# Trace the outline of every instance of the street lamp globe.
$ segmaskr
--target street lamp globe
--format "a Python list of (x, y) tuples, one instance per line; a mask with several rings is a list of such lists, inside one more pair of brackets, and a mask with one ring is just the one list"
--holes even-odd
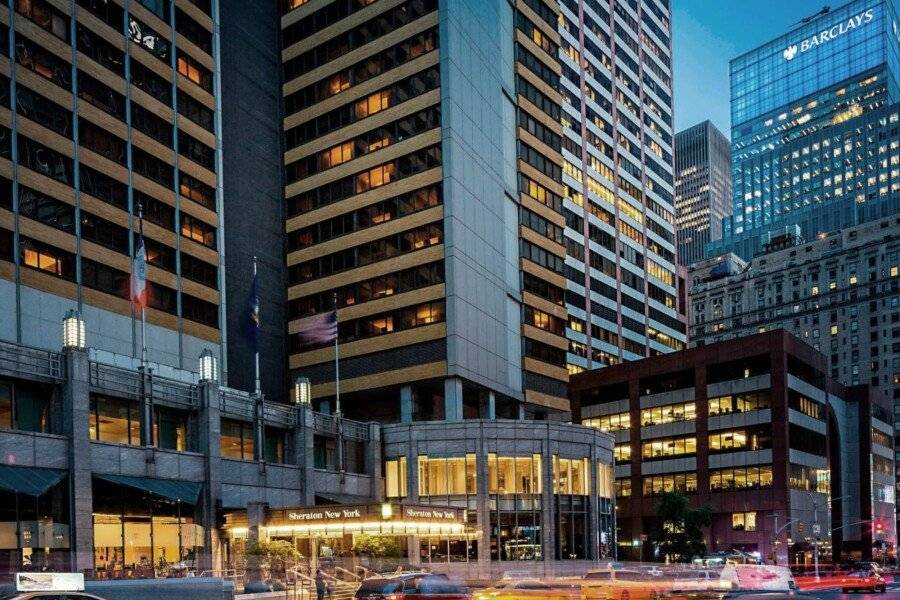
[(293, 394), (293, 400), (295, 404), (309, 405), (311, 401), (311, 383), (308, 377), (302, 376), (297, 376), (294, 381)]
[(207, 348), (202, 351), (199, 358), (199, 377), (201, 382), (212, 382), (217, 380), (217, 362), (215, 357), (211, 351)]
[(74, 309), (69, 309), (65, 315), (62, 324), (62, 340), (64, 349), (85, 349), (85, 324), (78, 310)]

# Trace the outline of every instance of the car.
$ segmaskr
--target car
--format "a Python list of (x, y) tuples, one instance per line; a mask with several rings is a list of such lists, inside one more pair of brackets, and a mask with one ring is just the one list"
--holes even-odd
[(577, 600), (581, 599), (581, 586), (576, 582), (551, 582), (534, 579), (524, 579), (517, 581), (513, 581), (477, 591), (473, 595), (472, 600)]
[(358, 600), (417, 600), (421, 599), (446, 600), (470, 600), (468, 588), (464, 585), (454, 581), (444, 575), (420, 572), (384, 577), (373, 577), (362, 581), (354, 596)]
[(0, 594), (0, 600), (104, 600), (103, 598), (89, 593), (73, 591), (58, 592), (36, 591), (30, 591), (28, 592), (14, 592), (7, 594)]
[(654, 577), (648, 573), (633, 569), (596, 569), (587, 572), (582, 579), (582, 600), (652, 600), (659, 595), (660, 589)]
[(721, 577), (720, 571), (708, 569), (701, 570), (691, 570), (675, 572), (668, 579), (671, 583), (671, 591), (676, 592), (726, 592), (731, 591), (735, 587), (733, 583), (730, 579)]
[(841, 577), (840, 584), (841, 589), (845, 593), (856, 591), (867, 591), (873, 593), (877, 592), (882, 593), (886, 593), (886, 581), (882, 576), (874, 571), (868, 570), (858, 570)]

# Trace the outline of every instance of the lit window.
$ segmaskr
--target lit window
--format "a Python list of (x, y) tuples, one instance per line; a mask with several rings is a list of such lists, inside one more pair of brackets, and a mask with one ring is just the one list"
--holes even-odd
[(352, 159), (353, 157), (353, 142), (346, 142), (322, 152), (320, 156), (323, 170), (339, 165)]
[(401, 457), (385, 461), (385, 496), (388, 498), (402, 498), (407, 496), (407, 461), (406, 457)]
[[(432, 458), (424, 455), (418, 457), (419, 491), (419, 496), (473, 495), (477, 491), (476, 461), (475, 454), (466, 454), (465, 456), (446, 458)], [(401, 459), (404, 464), (406, 459)], [(405, 489), (405, 481), (402, 485)]]
[(835, 336), (837, 335), (838, 331), (838, 326), (836, 325), (832, 325), (830, 329), (830, 335)]
[(488, 456), (488, 493), (501, 495), (524, 494), (542, 494), (542, 464), (541, 455), (535, 454), (528, 456), (499, 456), (490, 452)]
[(733, 513), (732, 518), (732, 529), (736, 531), (745, 531), (749, 532), (756, 531), (757, 521), (756, 516), (756, 512), (742, 512), (740, 513)]
[(356, 117), (361, 119), (370, 116), (390, 107), (390, 92), (386, 90), (372, 94), (356, 103)]

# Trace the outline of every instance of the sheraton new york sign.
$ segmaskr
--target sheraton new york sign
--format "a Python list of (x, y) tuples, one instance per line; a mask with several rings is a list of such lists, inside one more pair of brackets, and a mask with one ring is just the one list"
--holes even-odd
[(844, 20), (843, 20), (798, 43), (789, 45), (783, 52), (784, 59), (789, 61), (794, 59), (798, 55), (825, 44), (873, 21), (874, 17), (874, 9), (869, 9)]

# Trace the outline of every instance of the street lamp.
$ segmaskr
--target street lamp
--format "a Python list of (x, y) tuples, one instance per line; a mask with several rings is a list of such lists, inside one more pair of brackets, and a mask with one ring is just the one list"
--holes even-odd
[(85, 349), (85, 324), (78, 310), (74, 309), (69, 309), (66, 313), (62, 322), (62, 327), (63, 349)]
[(308, 377), (298, 375), (294, 380), (294, 384), (292, 398), (294, 403), (297, 404), (308, 405), (311, 401), (311, 383)]
[(201, 352), (199, 359), (199, 378), (201, 382), (212, 382), (217, 380), (217, 362), (215, 357), (211, 351), (207, 348)]

